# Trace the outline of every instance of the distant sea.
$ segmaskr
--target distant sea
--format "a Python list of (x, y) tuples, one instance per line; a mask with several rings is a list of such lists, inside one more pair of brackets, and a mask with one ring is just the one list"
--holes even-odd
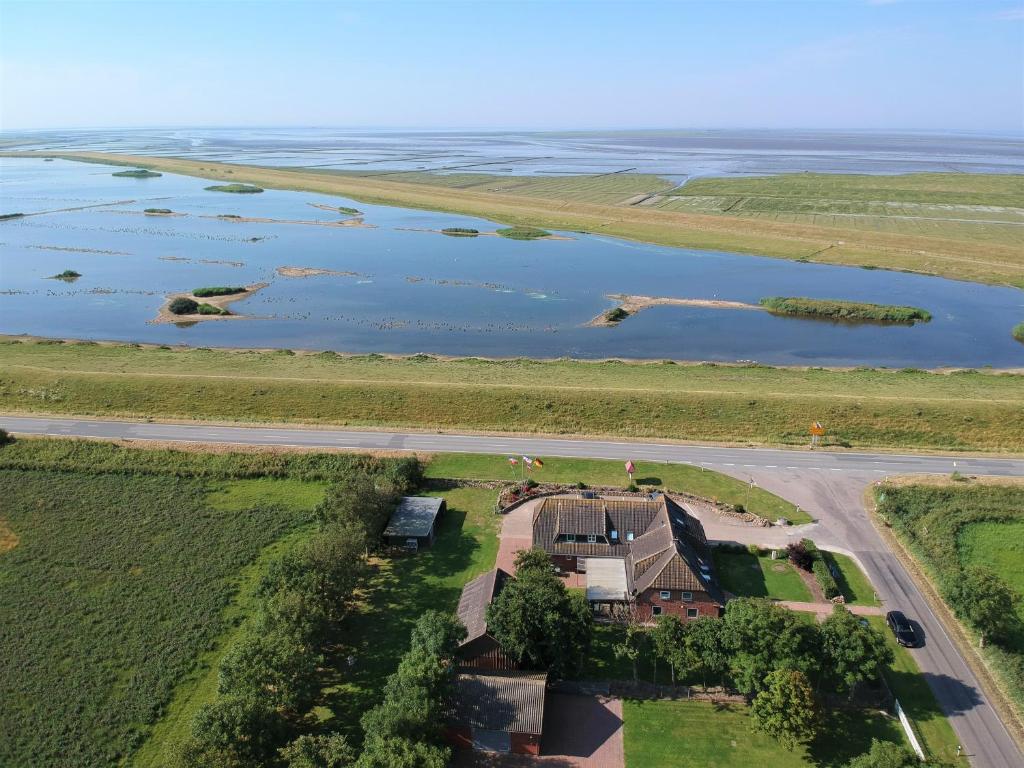
[(553, 175), (637, 172), (656, 174), (681, 181), (700, 176), (762, 175), (801, 172), (884, 174), (924, 172), (992, 173), (1024, 173), (1024, 134), (892, 133), (792, 130), (648, 130), (577, 132), (353, 130), (332, 128), (178, 128), (164, 129), (42, 131), (0, 134), (5, 149), (82, 150), (184, 157), (194, 159), (275, 166), (309, 167), (376, 174), (416, 170), (447, 173), (466, 172), (511, 175)]

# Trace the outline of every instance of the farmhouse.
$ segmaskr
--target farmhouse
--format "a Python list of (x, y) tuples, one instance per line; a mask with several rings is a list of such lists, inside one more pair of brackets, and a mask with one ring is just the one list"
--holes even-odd
[(463, 667), (494, 670), (512, 670), (518, 667), (517, 663), (503, 652), (497, 642), (488, 632), (486, 613), (488, 607), (513, 577), (504, 570), (498, 568), (481, 575), (466, 584), (462, 591), (457, 611), (458, 618), (467, 629), (467, 636), (457, 650), (458, 663)]
[(559, 570), (587, 574), (587, 597), (595, 611), (610, 610), (623, 604), (634, 606), (641, 621), (649, 621), (660, 615), (671, 614), (685, 619), (720, 615), (725, 599), (713, 573), (706, 537), (701, 523), (676, 502), (664, 495), (640, 497), (603, 497), (582, 493), (577, 495), (548, 497), (538, 506), (533, 519), (533, 546), (546, 550)]
[(539, 755), (544, 713), (547, 674), (531, 672), (487, 672), (483, 670), (471, 670), (458, 674), (455, 681), (446, 736), (454, 746), (488, 752)]
[(437, 497), (403, 497), (391, 517), (383, 533), (385, 542), (390, 545), (404, 547), (414, 551), (422, 547), (430, 546), (433, 542), (436, 530), (437, 522), (443, 514), (446, 508), (445, 500)]

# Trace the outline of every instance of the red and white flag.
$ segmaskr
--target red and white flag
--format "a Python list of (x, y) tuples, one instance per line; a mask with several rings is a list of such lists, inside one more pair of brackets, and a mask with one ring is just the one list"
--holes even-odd
[(513, 466), (518, 465), (519, 462), (517, 458), (513, 457), (508, 457), (508, 460), (509, 464)]

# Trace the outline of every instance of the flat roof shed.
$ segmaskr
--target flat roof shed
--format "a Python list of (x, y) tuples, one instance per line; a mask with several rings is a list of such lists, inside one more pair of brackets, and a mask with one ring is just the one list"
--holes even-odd
[(629, 599), (625, 562), (623, 558), (607, 557), (609, 558), (586, 558), (586, 597), (589, 602), (607, 603), (612, 602), (623, 602)]
[(433, 542), (437, 521), (446, 509), (445, 499), (437, 497), (403, 497), (393, 513), (383, 533), (386, 543), (398, 546), (411, 546), (411, 541), (415, 541), (418, 546), (427, 546)]

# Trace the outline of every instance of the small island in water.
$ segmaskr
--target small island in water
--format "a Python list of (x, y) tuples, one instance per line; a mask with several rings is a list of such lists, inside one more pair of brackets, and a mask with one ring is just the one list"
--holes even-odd
[(496, 234), (502, 237), (519, 240), (531, 240), (552, 237), (551, 233), (542, 229), (526, 226), (514, 226), (512, 227), (496, 229)]
[(163, 208), (144, 208), (144, 214), (151, 215), (170, 215), (174, 213), (171, 209)]
[(81, 274), (76, 271), (69, 269), (67, 269), (60, 273), (52, 276), (47, 279), (56, 279), (68, 282), (73, 282), (82, 276)]
[(150, 178), (161, 177), (162, 173), (155, 172), (145, 169), (132, 169), (134, 170), (129, 170), (111, 173), (111, 175), (115, 177), (138, 178)]
[(0, 220), (10, 220), (15, 219), (22, 218), (26, 215), (20, 212), (14, 212), (12, 213), (0, 214)]
[(479, 235), (479, 230), (471, 228), (450, 227), (440, 230), (442, 234), (455, 237), (475, 237)]
[(772, 314), (819, 318), (842, 322), (896, 324), (912, 325), (916, 322), (929, 322), (932, 318), (931, 312), (917, 307), (894, 305), (886, 305), (827, 299), (814, 299), (803, 297), (776, 297), (763, 297), (759, 303)]
[(236, 183), (221, 185), (212, 185), (205, 188), (208, 191), (213, 191), (229, 193), (246, 194), (262, 193), (264, 190), (259, 187), (251, 185)]

